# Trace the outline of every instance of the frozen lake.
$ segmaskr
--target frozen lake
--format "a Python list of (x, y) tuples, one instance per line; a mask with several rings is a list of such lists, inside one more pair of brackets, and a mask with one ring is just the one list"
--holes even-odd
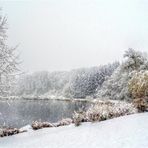
[(44, 121), (57, 122), (57, 121), (62, 119), (63, 118), (72, 117), (73, 112), (78, 110), (82, 108), (86, 109), (91, 104), (88, 102), (76, 101), (72, 101), (54, 100), (0, 100), (0, 126), (19, 127), (17, 128), (33, 123), (31, 122), (36, 120), (40, 121)]

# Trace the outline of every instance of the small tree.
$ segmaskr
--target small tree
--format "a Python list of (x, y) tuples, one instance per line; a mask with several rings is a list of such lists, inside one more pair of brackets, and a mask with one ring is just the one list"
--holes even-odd
[(133, 76), (129, 82), (129, 91), (131, 94), (133, 98), (140, 98), (147, 97), (148, 95), (148, 71), (142, 71), (138, 72), (135, 72), (133, 75)]
[(129, 92), (130, 92), (133, 99), (133, 103), (134, 105), (138, 110), (139, 112), (143, 111), (142, 112), (146, 110), (148, 106), (147, 101), (148, 97), (147, 99), (148, 95), (148, 71), (143, 71), (143, 70), (139, 72), (135, 72), (133, 75), (133, 76), (129, 82), (128, 86), (129, 88)]

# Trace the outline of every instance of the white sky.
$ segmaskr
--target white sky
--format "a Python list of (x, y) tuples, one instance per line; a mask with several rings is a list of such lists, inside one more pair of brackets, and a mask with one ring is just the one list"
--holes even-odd
[(143, 51), (148, 51), (148, 0), (16, 0), (18, 1), (10, 0), (0, 0), (0, 5), (3, 9), (2, 13), (8, 17), (8, 22), (9, 28), (8, 32), (9, 40), (8, 38), (9, 45), (13, 46), (20, 44), (18, 49), (21, 54), (21, 59), (23, 62), (22, 67), (24, 71), (29, 71), (46, 70), (50, 71), (57, 70), (67, 70), (80, 67), (85, 67), (96, 66), (117, 60), (121, 60), (124, 51), (130, 47)]

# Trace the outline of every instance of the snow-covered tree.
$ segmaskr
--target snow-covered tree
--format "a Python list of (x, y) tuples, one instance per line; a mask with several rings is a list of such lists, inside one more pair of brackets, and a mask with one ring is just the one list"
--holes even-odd
[(100, 88), (106, 77), (111, 75), (114, 70), (115, 69), (116, 69), (119, 64), (120, 63), (116, 62), (115, 63), (104, 66), (99, 67), (87, 68), (83, 68), (66, 72), (49, 72), (45, 71), (37, 72), (30, 74), (24, 75), (19, 78), (15, 90), (16, 95), (51, 95), (49, 94), (58, 95), (62, 95), (68, 97), (83, 98), (87, 96), (93, 95), (95, 94), (97, 89)]
[(7, 29), (7, 19), (1, 15), (0, 16), (0, 95), (8, 95), (10, 94), (10, 90), (13, 82), (16, 71), (18, 71), (18, 56), (16, 54), (16, 48), (10, 48), (7, 44), (7, 37), (6, 33)]
[(126, 60), (119, 66), (108, 80), (104, 82), (102, 87), (98, 92), (97, 96), (101, 98), (117, 99), (122, 100), (129, 100), (131, 99), (131, 95), (128, 88), (128, 83), (129, 81), (132, 77), (133, 72), (137, 71), (144, 70), (148, 69), (148, 60), (145, 54), (141, 52), (133, 50), (134, 49), (130, 49), (125, 52), (124, 57)]
[(126, 59), (125, 61), (121, 66), (121, 67), (123, 71), (131, 72), (129, 71), (135, 71), (133, 70), (137, 71), (144, 70), (148, 69), (148, 60), (147, 53), (142, 52), (134, 50), (135, 49), (129, 48), (126, 52), (125, 50), (124, 58)]
[(65, 96), (69, 97), (80, 98), (85, 98), (87, 96), (94, 96), (96, 92), (101, 86), (104, 81), (105, 81), (106, 77), (110, 76), (113, 72), (119, 65), (119, 63), (118, 62), (114, 62), (116, 63), (106, 65), (104, 66), (89, 68), (80, 69), (76, 70), (73, 71), (69, 81), (65, 87), (63, 91)]
[(50, 94), (54, 94), (62, 92), (62, 90), (65, 85), (68, 81), (69, 80), (68, 76), (68, 72), (51, 72), (51, 73), (47, 71), (39, 71), (41, 72), (36, 72), (31, 74), (27, 74), (23, 75), (18, 79), (17, 86), (15, 89), (16, 95), (37, 95)]
[(97, 96), (100, 98), (114, 99), (117, 100), (115, 99), (124, 100), (122, 99), (128, 100), (130, 99), (130, 95), (128, 89), (128, 80), (130, 79), (130, 75), (127, 73), (122, 73), (122, 72), (119, 67), (113, 74), (110, 78), (103, 83), (102, 87), (98, 92)]

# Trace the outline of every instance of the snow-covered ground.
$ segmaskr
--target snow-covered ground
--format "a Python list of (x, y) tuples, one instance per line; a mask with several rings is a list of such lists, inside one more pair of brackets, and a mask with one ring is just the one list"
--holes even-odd
[(63, 127), (55, 128), (48, 128), (35, 131), (30, 130), (29, 132), (16, 135), (10, 137), (0, 138), (0, 148), (148, 148), (148, 113), (142, 113), (138, 114), (130, 115), (113, 119), (105, 121), (94, 123), (83, 123), (81, 126), (77, 127), (73, 125)]

